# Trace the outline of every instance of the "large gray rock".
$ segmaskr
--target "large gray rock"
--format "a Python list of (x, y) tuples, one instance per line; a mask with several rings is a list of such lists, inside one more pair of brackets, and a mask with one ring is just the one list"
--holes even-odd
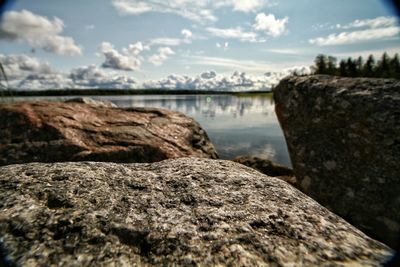
[(283, 181), (269, 177), (242, 165), (229, 161), (189, 158), (183, 158), (148, 164), (124, 164), (87, 162), (65, 163), (35, 163), (20, 165), (11, 165), (0, 168), (0, 235), (2, 262), (24, 266), (123, 266), (156, 265), (206, 266), (219, 265), (242, 266), (377, 266), (391, 253), (387, 246), (370, 238), (302, 193)]
[(274, 91), (277, 114), (285, 135), (295, 174), (303, 191), (371, 236), (393, 247), (400, 232), (400, 80), (357, 78), (342, 78), (326, 76), (312, 76), (310, 77), (293, 77), (283, 80)]
[(0, 105), (0, 165), (31, 162), (85, 161), (86, 160), (120, 162), (153, 162), (171, 158), (191, 156), (197, 157), (214, 158), (218, 157), (215, 149), (204, 130), (195, 120), (181, 113), (163, 109), (149, 108), (116, 108), (109, 103), (82, 98), (69, 100), (65, 102), (23, 102)]

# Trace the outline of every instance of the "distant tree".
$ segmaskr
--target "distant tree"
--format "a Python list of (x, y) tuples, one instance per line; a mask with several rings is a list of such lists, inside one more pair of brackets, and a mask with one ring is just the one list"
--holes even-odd
[(341, 76), (345, 77), (348, 76), (347, 69), (347, 65), (345, 60), (341, 60), (339, 64), (339, 66), (338, 75)]
[(374, 77), (375, 75), (375, 60), (373, 56), (374, 55), (369, 55), (369, 56), (366, 62), (363, 66), (362, 75), (364, 77)]
[(337, 58), (336, 58), (332, 56), (328, 56), (327, 59), (327, 67), (326, 74), (333, 75), (335, 75), (337, 71)]
[(390, 77), (390, 59), (387, 53), (385, 52), (382, 56), (380, 61), (378, 62), (377, 71), (377, 76), (382, 78), (386, 78)]
[(358, 75), (357, 69), (357, 65), (356, 61), (354, 61), (351, 57), (349, 58), (348, 58), (346, 63), (347, 67), (347, 71), (348, 75), (346, 76), (353, 77), (357, 77)]
[(360, 56), (359, 56), (356, 61), (356, 64), (357, 76), (362, 76), (363, 64), (364, 64), (363, 62), (363, 58)]
[(390, 77), (398, 79), (400, 79), (400, 62), (399, 55), (396, 53), (392, 59), (391, 58), (389, 65), (390, 63)]
[(312, 67), (314, 74), (320, 74), (337, 75), (345, 77), (367, 77), (390, 78), (400, 79), (400, 56), (396, 53), (392, 58), (385, 52), (377, 63), (372, 55), (369, 55), (366, 61), (360, 56), (356, 59), (350, 57), (347, 59), (341, 59), (337, 67), (337, 58), (330, 56), (320, 54), (315, 58), (314, 63), (316, 63)]
[(315, 74), (327, 74), (327, 59), (325, 55), (321, 54), (319, 54), (316, 58), (314, 62), (315, 64), (314, 70)]

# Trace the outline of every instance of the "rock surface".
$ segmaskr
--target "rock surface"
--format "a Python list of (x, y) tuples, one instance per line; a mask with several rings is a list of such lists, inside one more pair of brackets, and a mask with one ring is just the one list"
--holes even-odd
[(296, 187), (297, 187), (297, 181), (294, 175), (293, 170), (285, 166), (274, 163), (270, 160), (257, 157), (249, 156), (239, 156), (235, 158), (234, 157), (233, 161), (244, 165), (252, 168), (259, 171), (264, 174), (269, 176), (276, 177), (287, 182)]
[(294, 77), (283, 80), (274, 91), (277, 114), (285, 135), (295, 174), (302, 191), (310, 196), (371, 236), (394, 247), (400, 231), (400, 81), (384, 79), (352, 78), (342, 78), (326, 76), (312, 76), (310, 77)]
[(88, 104), (93, 106), (102, 107), (119, 107), (110, 101), (104, 100), (97, 100), (87, 97), (76, 97), (78, 98), (73, 98), (65, 100), (64, 102), (67, 103), (81, 103)]
[(299, 191), (281, 180), (266, 176), (245, 166), (233, 162), (194, 158), (181, 158), (149, 164), (128, 164), (83, 162), (61, 163), (33, 163), (0, 167), (0, 235), (2, 262), (24, 266), (138, 266), (148, 265), (213, 266), (217, 265), (240, 266), (378, 266), (391, 252), (385, 245), (370, 238)]
[(217, 158), (217, 154), (206, 133), (196, 121), (180, 113), (162, 109), (142, 108), (114, 108), (106, 103), (87, 99), (77, 99), (67, 102), (24, 102), (0, 105), (0, 165), (31, 162), (85, 161), (83, 160), (125, 162), (153, 162), (171, 158), (190, 156), (212, 158)]

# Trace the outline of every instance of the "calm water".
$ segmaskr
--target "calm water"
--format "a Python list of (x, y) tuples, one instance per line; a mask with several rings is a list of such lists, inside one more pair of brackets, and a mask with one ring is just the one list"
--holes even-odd
[[(285, 140), (274, 111), (274, 104), (271, 98), (267, 96), (258, 96), (244, 97), (225, 95), (214, 95), (210, 96), (202, 95), (144, 95), (140, 96), (104, 96), (90, 97), (98, 99), (105, 99), (110, 101), (121, 107), (156, 107), (169, 109), (179, 111), (197, 120), (207, 132), (222, 159), (231, 159), (239, 155), (249, 155), (267, 158), (279, 163), (290, 166), (291, 165), (286, 146)], [(60, 99), (60, 97), (32, 97), (28, 98), (18, 98), (13, 100), (21, 100)]]

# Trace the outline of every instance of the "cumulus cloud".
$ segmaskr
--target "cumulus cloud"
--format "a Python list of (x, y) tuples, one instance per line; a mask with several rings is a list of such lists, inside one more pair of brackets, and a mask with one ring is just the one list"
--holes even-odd
[(0, 54), (0, 61), (4, 67), (6, 73), (9, 80), (17, 79), (28, 75), (33, 73), (36, 74), (50, 74), (55, 72), (48, 62), (45, 62), (33, 57), (28, 56), (23, 54), (21, 55), (4, 55)]
[(400, 32), (400, 28), (396, 24), (396, 18), (392, 17), (382, 17), (384, 16), (372, 19), (356, 20), (348, 24), (344, 25), (337, 24), (336, 27), (338, 29), (346, 29), (351, 31), (345, 31), (338, 33), (334, 33), (324, 37), (319, 37), (309, 40), (309, 43), (314, 44), (321, 46), (342, 45), (359, 43), (364, 42), (384, 39), (389, 38), (398, 37)]
[(136, 88), (137, 84), (136, 80), (134, 78), (124, 75), (119, 75), (114, 72), (108, 73), (94, 65), (85, 66), (73, 69), (68, 77), (72, 80), (75, 87), (82, 88), (100, 88), (123, 89), (129, 89)]
[(213, 35), (217, 37), (229, 39), (237, 39), (244, 42), (257, 42), (257, 34), (253, 32), (248, 32), (244, 31), (241, 27), (231, 28), (227, 28), (223, 29), (221, 28), (207, 27), (206, 30)]
[(277, 37), (281, 35), (285, 32), (285, 27), (289, 20), (288, 16), (283, 18), (284, 19), (278, 19), (272, 14), (259, 13), (256, 17), (255, 20), (255, 24), (252, 25), (255, 30), (264, 32), (268, 35), (273, 37)]
[(234, 11), (245, 12), (255, 12), (268, 4), (268, 0), (217, 0), (213, 1), (205, 0), (169, 0), (165, 1), (153, 0), (144, 1), (136, 0), (112, 0), (112, 3), (117, 10), (122, 14), (126, 14), (137, 15), (149, 12), (168, 13), (175, 14), (193, 21), (201, 23), (214, 22), (218, 19), (214, 14), (215, 9), (224, 8), (230, 8)]
[(82, 53), (82, 48), (76, 45), (74, 40), (70, 37), (61, 36), (65, 26), (62, 20), (56, 17), (51, 20), (46, 17), (38, 15), (26, 10), (20, 11), (10, 11), (5, 13), (0, 27), (0, 39), (12, 41), (21, 41), (26, 42), (33, 47), (42, 49), (46, 51), (58, 54), (73, 55), (78, 55)]
[(148, 61), (156, 66), (159, 66), (163, 64), (170, 56), (175, 54), (175, 52), (169, 47), (162, 47), (158, 49), (158, 53), (153, 55), (149, 57)]
[(32, 73), (18, 80), (13, 81), (13, 85), (12, 87), (18, 90), (33, 90), (56, 89), (69, 89), (73, 88), (84, 89), (98, 88), (103, 89), (133, 89), (138, 88), (139, 85), (135, 79), (126, 75), (120, 75), (115, 72), (107, 72), (95, 65), (88, 66), (85, 66), (73, 69), (68, 73), (55, 72), (49, 73)]
[(179, 89), (204, 90), (236, 91), (263, 90), (270, 90), (273, 84), (276, 84), (284, 75), (288, 75), (289, 71), (285, 71), (285, 74), (277, 73), (270, 73), (263, 75), (256, 76), (241, 72), (236, 71), (231, 75), (226, 75), (218, 74), (214, 71), (207, 71), (193, 77), (182, 75), (170, 75), (167, 77), (162, 79), (145, 82), (142, 84), (143, 88)]
[(141, 58), (140, 54), (145, 48), (141, 42), (138, 42), (134, 44), (130, 44), (127, 48), (123, 48), (121, 52), (117, 51), (111, 43), (107, 42), (103, 42), (101, 45), (101, 51), (105, 57), (105, 61), (101, 64), (103, 68), (109, 68), (117, 70), (121, 70), (130, 71), (137, 70), (140, 66), (142, 62), (142, 58)]

